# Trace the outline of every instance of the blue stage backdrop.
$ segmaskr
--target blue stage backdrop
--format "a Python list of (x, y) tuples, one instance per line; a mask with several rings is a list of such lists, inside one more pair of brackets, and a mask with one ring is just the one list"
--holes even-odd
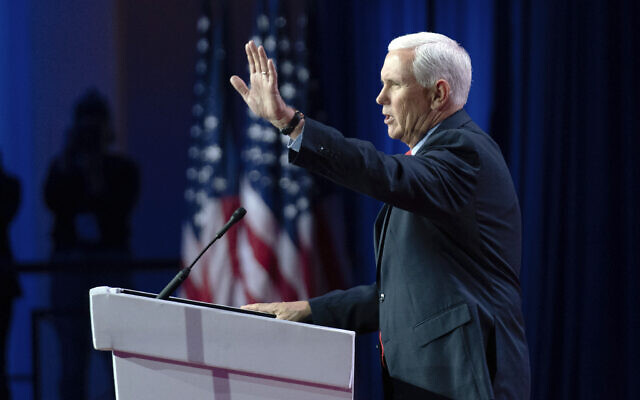
[[(639, 146), (640, 36), (637, 31), (640, 2), (630, 0), (581, 2), (577, 0), (422, 0), (318, 0), (309, 2), (309, 33), (310, 65), (323, 89), (316, 100), (326, 112), (316, 116), (350, 136), (372, 141), (380, 149), (394, 154), (406, 151), (403, 145), (389, 141), (375, 97), (380, 87), (379, 73), (389, 40), (399, 35), (424, 30), (439, 31), (459, 41), (470, 53), (475, 71), (467, 110), (476, 121), (500, 143), (521, 200), (524, 231), (522, 281), (525, 315), (531, 355), (533, 399), (640, 399), (640, 300), (640, 264), (637, 248), (640, 244), (640, 173)], [(156, 63), (148, 81), (135, 47), (126, 48), (127, 61), (118, 64), (137, 72), (117, 79), (130, 127), (126, 138), (134, 155), (146, 170), (142, 186), (151, 191), (142, 197), (134, 247), (135, 253), (153, 257), (154, 249), (144, 237), (171, 236), (177, 241), (174, 247), (163, 245), (158, 257), (177, 256), (181, 212), (169, 213), (156, 201), (178, 204), (183, 190), (189, 115), (189, 88), (180, 92), (180, 108), (171, 109), (177, 81), (195, 82), (192, 69), (172, 68), (169, 62)], [(52, 28), (33, 23), (34, 1), (16, 2), (1, 0), (0, 5), (0, 50), (10, 58), (0, 64), (0, 143), (6, 169), (25, 179), (21, 214), (11, 234), (18, 256), (28, 259), (42, 255), (42, 205), (36, 177), (49, 160), (37, 158), (48, 152), (36, 149), (40, 133), (30, 127), (43, 125), (31, 94), (36, 93), (31, 75), (43, 72), (44, 62), (30, 53), (31, 37)], [(375, 277), (371, 228), (380, 204), (350, 193), (343, 193), (347, 212), (347, 235), (356, 282), (371, 282)], [(149, 10), (116, 0), (119, 9), (136, 8), (135, 18), (117, 23), (132, 30), (142, 48), (161, 51), (154, 37), (174, 42), (183, 36), (182, 57), (194, 48), (194, 20), (172, 26), (172, 33), (147, 31), (144, 36), (132, 26), (163, 30), (161, 24), (148, 23), (148, 19), (170, 20), (162, 11), (167, 4), (173, 4), (172, 19), (192, 18), (194, 6), (183, 16), (171, 0), (147, 1)], [(358, 357), (357, 398), (380, 399), (373, 338), (362, 338)], [(252, 26), (257, 1), (229, 1), (230, 21), (229, 35), (238, 48), (228, 48), (229, 56), (242, 60), (245, 27)], [(160, 124), (178, 127), (186, 120), (184, 135), (171, 134), (153, 135)], [(149, 153), (145, 147), (159, 138), (163, 153)], [(160, 123), (153, 119), (158, 105), (165, 107)], [(157, 231), (156, 218), (166, 221), (165, 230)], [(174, 169), (170, 168), (173, 152), (180, 153)], [(191, 68), (193, 59), (180, 61)], [(172, 80), (172, 72), (185, 74)], [(13, 356), (29, 349), (12, 350)], [(86, 67), (100, 72), (99, 65)], [(27, 347), (28, 340), (15, 341)]]

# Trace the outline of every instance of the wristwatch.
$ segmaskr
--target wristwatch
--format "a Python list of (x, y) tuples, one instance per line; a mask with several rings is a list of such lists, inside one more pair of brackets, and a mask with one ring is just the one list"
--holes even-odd
[(294, 116), (293, 117), (288, 124), (288, 125), (281, 129), (280, 128), (280, 133), (287, 136), (293, 132), (293, 131), (299, 123), (301, 119), (304, 119), (304, 114), (298, 110), (295, 110)]

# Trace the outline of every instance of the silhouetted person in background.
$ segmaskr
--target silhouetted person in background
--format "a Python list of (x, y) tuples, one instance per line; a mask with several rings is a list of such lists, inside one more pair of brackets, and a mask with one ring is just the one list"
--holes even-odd
[(0, 399), (9, 399), (9, 391), (6, 372), (6, 359), (7, 339), (12, 313), (12, 305), (13, 299), (21, 294), (16, 274), (13, 268), (13, 257), (9, 240), (9, 226), (16, 214), (20, 203), (20, 184), (17, 179), (6, 174), (2, 166), (2, 162), (0, 158)]
[(78, 102), (75, 107), (73, 125), (68, 131), (66, 145), (61, 154), (53, 160), (46, 182), (45, 197), (47, 205), (55, 216), (52, 235), (54, 247), (54, 257), (65, 259), (69, 257), (95, 255), (102, 257), (118, 257), (130, 255), (130, 215), (137, 199), (139, 188), (139, 175), (137, 165), (127, 157), (109, 151), (109, 147), (114, 141), (110, 112), (105, 98), (95, 89), (88, 91)]
[(106, 100), (96, 89), (90, 89), (76, 102), (72, 124), (67, 133), (67, 140), (63, 151), (53, 160), (48, 173), (44, 191), (46, 203), (54, 217), (52, 235), (53, 247), (52, 260), (58, 268), (52, 279), (52, 303), (56, 316), (54, 320), (61, 348), (62, 365), (60, 387), (60, 398), (67, 400), (86, 398), (86, 373), (90, 351), (89, 288), (100, 285), (126, 286), (127, 276), (118, 265), (130, 258), (130, 215), (137, 200), (139, 189), (139, 173), (136, 165), (129, 157), (108, 150), (114, 139), (110, 111)]

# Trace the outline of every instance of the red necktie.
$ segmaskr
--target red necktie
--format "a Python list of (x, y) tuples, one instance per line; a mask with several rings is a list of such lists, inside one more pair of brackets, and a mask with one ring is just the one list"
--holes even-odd
[(381, 364), (385, 369), (386, 367), (386, 366), (384, 358), (384, 349), (381, 336), (381, 331), (379, 331), (379, 338), (380, 352)]

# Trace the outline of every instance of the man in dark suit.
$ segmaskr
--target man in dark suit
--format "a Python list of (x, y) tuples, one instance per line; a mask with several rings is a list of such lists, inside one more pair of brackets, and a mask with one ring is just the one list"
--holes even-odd
[(390, 156), (377, 151), (370, 143), (344, 137), (335, 130), (303, 116), (283, 102), (278, 92), (276, 69), (262, 48), (250, 42), (246, 47), (251, 75), (251, 90), (238, 76), (230, 78), (233, 85), (253, 111), (290, 136), (290, 161), (354, 190), (385, 202), (375, 224), (375, 244), (377, 260), (377, 279), (375, 284), (337, 291), (307, 301), (250, 305), (245, 307), (277, 314), (278, 318), (301, 321), (364, 332), (379, 331), (384, 378), (385, 398), (400, 399), (452, 398), (457, 399), (526, 399), (529, 395), (528, 353), (521, 310), (519, 275), (521, 252), (520, 209), (508, 169), (496, 143), (475, 124), (464, 110), (471, 81), (471, 64), (467, 52), (454, 41), (442, 35), (424, 32), (392, 40), (381, 73), (382, 88), (376, 100), (381, 106), (390, 137), (405, 142), (412, 154)]

